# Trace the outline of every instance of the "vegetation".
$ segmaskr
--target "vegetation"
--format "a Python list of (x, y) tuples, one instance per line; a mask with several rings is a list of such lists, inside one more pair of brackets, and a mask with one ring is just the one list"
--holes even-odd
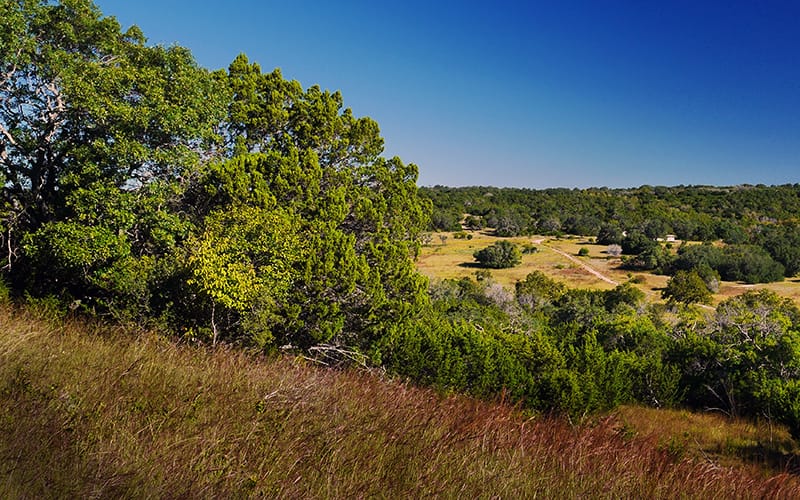
[[(374, 120), (354, 117), (339, 93), (301, 85), (238, 56), (225, 71), (200, 69), (186, 48), (150, 46), (136, 27), (125, 31), (87, 0), (0, 0), (0, 200), (2, 297), (44, 311), (51, 317), (110, 321), (134, 333), (149, 329), (196, 348), (180, 347), (157, 336), (138, 340), (69, 334), (61, 327), (24, 329), (11, 311), (0, 353), (2, 427), (8, 448), (0, 451), (11, 493), (40, 492), (51, 486), (66, 496), (149, 496), (178, 480), (177, 496), (213, 495), (252, 490), (268, 495), (339, 495), (372, 492), (360, 471), (367, 469), (403, 493), (428, 494), (456, 492), (455, 465), (469, 463), (471, 484), (480, 495), (495, 470), (526, 470), (496, 491), (574, 491), (577, 496), (609, 483), (609, 497), (645, 491), (657, 497), (687, 475), (654, 451), (643, 458), (651, 482), (603, 483), (599, 467), (563, 466), (555, 440), (538, 449), (539, 434), (528, 435), (517, 414), (559, 416), (580, 424), (624, 405), (702, 409), (783, 426), (794, 439), (800, 436), (800, 309), (772, 292), (752, 290), (707, 309), (696, 309), (724, 279), (751, 283), (777, 280), (797, 270), (797, 186), (548, 191), (435, 188), (418, 192), (416, 166), (381, 156), (384, 143)], [(457, 246), (497, 273), (543, 255), (531, 242), (500, 240), (478, 251), (471, 229), (489, 227), (502, 238), (537, 230), (551, 234), (569, 232), (593, 237), (627, 268), (672, 274), (663, 293), (669, 304), (650, 302), (639, 287), (591, 272), (589, 245), (566, 252), (541, 244), (569, 261), (572, 270), (604, 279), (604, 289), (570, 288), (541, 272), (525, 271), (507, 287), (485, 268), (472, 277), (428, 281), (414, 267), (429, 224), (454, 228), (453, 239), (440, 232), (438, 251)], [(336, 387), (339, 375), (280, 361), (268, 365), (251, 357), (280, 354), (332, 365), (360, 365), (440, 390), (518, 405), (496, 410), (459, 396), (428, 407), (412, 400), (391, 418), (369, 403), (341, 403), (357, 386)], [(725, 241), (672, 249), (658, 241), (670, 230), (681, 238)], [(530, 473), (540, 451), (549, 467), (561, 471), (559, 479)], [(783, 482), (763, 486), (730, 481), (734, 492), (782, 490)], [(510, 434), (495, 429), (493, 411), (512, 424)], [(276, 386), (280, 372), (296, 370), (299, 380)], [(601, 428), (575, 434), (590, 440), (609, 434)], [(309, 388), (317, 376), (330, 381), (332, 388)], [(410, 387), (396, 385), (399, 396), (384, 396), (395, 405)], [(497, 431), (497, 454), (484, 455)], [(443, 461), (421, 461), (433, 448)], [(556, 436), (575, 431), (561, 421)], [(698, 495), (717, 482), (697, 482)], [(616, 437), (614, 454), (630, 445)], [(330, 483), (328, 472), (336, 470), (342, 483)], [(413, 440), (396, 429), (418, 430)], [(474, 420), (457, 405), (476, 410)], [(456, 459), (438, 452), (453, 447)], [(440, 427), (427, 428), (444, 414)]]
[(800, 227), (796, 219), (800, 206), (800, 185), (725, 187), (695, 186), (662, 187), (644, 186), (633, 189), (594, 188), (581, 190), (555, 189), (536, 190), (513, 188), (472, 187), (454, 188), (438, 186), (419, 189), (421, 195), (432, 200), (434, 207), (431, 229), (451, 231), (459, 219), (442, 224), (446, 214), (466, 214), (474, 227), (494, 227), (498, 236), (571, 234), (596, 237), (599, 245), (621, 245), (623, 253), (634, 256), (630, 267), (673, 274), (676, 269), (671, 265), (670, 258), (655, 241), (670, 236), (682, 240), (708, 241), (721, 240), (728, 246), (719, 248), (719, 267), (712, 265), (725, 279), (745, 281), (749, 283), (769, 282), (796, 275), (800, 267)]
[(521, 257), (522, 253), (516, 245), (507, 241), (499, 241), (488, 247), (474, 252), (474, 257), (481, 266), (490, 268), (499, 269), (509, 268), (518, 265), (521, 261)]
[[(791, 441), (780, 428), (755, 427), (711, 417), (661, 411), (654, 413), (631, 407), (583, 426), (572, 427), (563, 419), (526, 417), (508, 403), (491, 404), (460, 396), (444, 396), (361, 370), (329, 370), (297, 357), (266, 358), (231, 349), (210, 350), (176, 345), (153, 333), (134, 335), (123, 329), (74, 322), (52, 323), (3, 306), (0, 311), (0, 496), (5, 497), (208, 497), (277, 496), (281, 497), (442, 496), (649, 497), (797, 497), (800, 484), (777, 460)], [(723, 468), (706, 461), (709, 455), (728, 462)], [(756, 466), (776, 469), (768, 480)]]
[(137, 28), (122, 32), (116, 20), (103, 16), (89, 0), (2, 2), (0, 79), (0, 133), (4, 137), (0, 166), (4, 274), (15, 296), (53, 297), (64, 305), (90, 313), (180, 330), (188, 338), (215, 343), (220, 339), (265, 348), (288, 345), (304, 348), (323, 343), (358, 345), (385, 325), (405, 319), (425, 303), (425, 281), (415, 271), (411, 260), (428, 217), (428, 204), (416, 196), (417, 167), (380, 156), (383, 145), (376, 122), (343, 108), (342, 94), (285, 80), (278, 69), (267, 74), (241, 54), (226, 71), (210, 72), (197, 66), (188, 49), (147, 46)]
[(662, 296), (667, 299), (670, 303), (681, 302), (686, 304), (699, 303), (708, 304), (711, 300), (711, 292), (695, 269), (689, 271), (679, 271), (667, 282), (667, 286), (662, 292)]

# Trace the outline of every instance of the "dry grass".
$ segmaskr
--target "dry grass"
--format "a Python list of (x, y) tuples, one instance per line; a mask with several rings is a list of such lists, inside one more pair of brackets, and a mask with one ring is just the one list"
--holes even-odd
[(679, 456), (659, 444), (659, 438), (643, 431), (631, 438), (621, 417), (602, 418), (592, 425), (575, 428), (556, 418), (525, 418), (512, 407), (455, 396), (446, 397), (368, 372), (324, 369), (288, 356), (270, 360), (227, 349), (212, 351), (176, 345), (152, 334), (138, 335), (75, 323), (54, 327), (21, 311), (0, 310), (0, 498), (166, 497), (171, 498), (243, 497), (336, 498), (390, 497), (611, 498), (791, 498), (800, 496), (800, 481), (786, 473), (766, 479), (762, 475)]
[(679, 410), (668, 411), (639, 407), (621, 407), (615, 412), (626, 432), (649, 439), (656, 439), (662, 448), (699, 458), (718, 464), (733, 466), (749, 465), (752, 471), (770, 471), (775, 474), (784, 473), (800, 474), (800, 451), (785, 427), (773, 425), (768, 421), (756, 422), (729, 418), (718, 413), (696, 413)]
[[(576, 262), (586, 265), (616, 283), (624, 283), (635, 275), (644, 281), (635, 285), (647, 295), (649, 302), (662, 302), (661, 292), (670, 277), (644, 272), (632, 273), (619, 267), (621, 263), (620, 259), (612, 257), (606, 253), (607, 246), (594, 244), (585, 238), (572, 237), (556, 238), (533, 236), (531, 237), (503, 238), (518, 244), (532, 244), (539, 249), (538, 253), (523, 256), (522, 264), (511, 269), (491, 270), (493, 280), (511, 289), (516, 281), (523, 280), (530, 272), (538, 270), (572, 288), (583, 288), (604, 290), (613, 288), (613, 284), (596, 277)], [(499, 238), (492, 236), (491, 229), (472, 233), (473, 240), (455, 239), (452, 233), (438, 233), (448, 236), (443, 245), (438, 235), (434, 235), (432, 244), (422, 247), (417, 263), (418, 271), (432, 279), (458, 278), (472, 276), (477, 269), (472, 253), (496, 242)], [(732, 282), (721, 282), (719, 293), (714, 295), (712, 305), (752, 289), (769, 289), (800, 304), (800, 279), (788, 279), (782, 282), (752, 285)], [(590, 253), (585, 257), (577, 257), (578, 251), (586, 247)]]
[[(540, 249), (537, 253), (523, 255), (521, 265), (508, 269), (491, 270), (493, 278), (498, 283), (511, 287), (517, 280), (524, 280), (529, 273), (535, 270), (541, 271), (555, 279), (566, 283), (574, 287), (605, 289), (613, 288), (613, 285), (595, 276), (582, 267), (578, 262), (588, 264), (606, 274), (610, 274), (612, 280), (627, 280), (626, 273), (611, 268), (607, 263), (607, 257), (598, 245), (587, 245), (591, 255), (587, 258), (578, 258), (577, 253), (581, 246), (578, 240), (553, 240), (542, 237), (531, 237), (503, 238), (520, 245), (531, 244)], [(473, 240), (455, 239), (452, 233), (444, 233), (449, 237), (444, 244), (435, 236), (432, 244), (422, 247), (417, 266), (420, 272), (431, 278), (438, 279), (456, 278), (472, 276), (477, 269), (473, 253), (494, 243), (499, 240), (488, 232), (472, 232)], [(554, 248), (576, 257), (574, 261), (553, 250)]]

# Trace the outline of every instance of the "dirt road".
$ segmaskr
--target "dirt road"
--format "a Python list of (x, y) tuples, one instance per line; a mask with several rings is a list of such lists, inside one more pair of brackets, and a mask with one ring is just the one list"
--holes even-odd
[(554, 252), (559, 254), (568, 259), (574, 263), (578, 265), (599, 279), (615, 286), (619, 285), (619, 283), (595, 269), (590, 266), (576, 257), (569, 254), (561, 250), (547, 245), (542, 245), (546, 248)]

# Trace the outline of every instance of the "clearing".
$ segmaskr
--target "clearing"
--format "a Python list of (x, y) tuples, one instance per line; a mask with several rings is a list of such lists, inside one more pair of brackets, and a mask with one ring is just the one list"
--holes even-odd
[[(510, 288), (519, 280), (524, 280), (529, 273), (537, 270), (573, 288), (610, 289), (636, 276), (637, 285), (647, 296), (649, 301), (661, 301), (661, 292), (670, 277), (642, 271), (631, 272), (620, 268), (621, 258), (607, 254), (607, 245), (599, 245), (585, 237), (568, 236), (560, 238), (540, 236), (501, 238), (493, 236), (491, 228), (467, 233), (472, 239), (454, 237), (457, 233), (433, 233), (430, 244), (422, 246), (417, 262), (417, 269), (431, 280), (470, 277), (480, 268), (473, 257), (473, 253), (502, 239), (508, 240), (521, 246), (532, 245), (538, 249), (536, 253), (523, 254), (521, 265), (508, 269), (490, 269), (494, 281)], [(800, 278), (791, 278), (780, 282), (752, 285), (734, 282), (721, 282), (719, 292), (713, 296), (714, 304), (752, 289), (769, 289), (800, 304)], [(581, 248), (586, 248), (589, 253), (585, 256), (577, 256)]]

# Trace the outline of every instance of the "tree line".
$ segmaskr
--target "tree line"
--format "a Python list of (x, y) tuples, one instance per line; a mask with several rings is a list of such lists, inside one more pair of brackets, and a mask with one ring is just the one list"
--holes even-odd
[(465, 223), (469, 226), (487, 226), (508, 234), (498, 235), (533, 234), (560, 234), (597, 235), (604, 224), (611, 224), (627, 231), (638, 230), (654, 238), (674, 234), (681, 240), (705, 241), (719, 239), (734, 243), (743, 243), (755, 229), (773, 224), (797, 222), (797, 214), (800, 209), (800, 184), (789, 184), (780, 186), (746, 185), (725, 187), (705, 186), (643, 186), (636, 188), (543, 189), (433, 186), (420, 188), (420, 193), (433, 201), (434, 209), (431, 227), (445, 231), (458, 230), (465, 213), (472, 215)]
[(800, 184), (777, 186), (749, 185), (729, 187), (693, 186), (660, 187), (645, 186), (628, 189), (533, 189), (476, 187), (454, 188), (440, 186), (420, 188), (420, 194), (432, 201), (434, 209), (428, 230), (449, 231), (490, 228), (500, 237), (537, 234), (554, 235), (572, 234), (594, 237), (599, 244), (621, 246), (624, 253), (632, 256), (627, 267), (671, 274), (684, 266), (694, 253), (684, 256), (676, 264), (657, 241), (670, 235), (680, 241), (723, 242), (723, 249), (691, 250), (709, 254), (707, 260), (723, 279), (753, 283), (775, 281), (795, 276), (800, 270)]

